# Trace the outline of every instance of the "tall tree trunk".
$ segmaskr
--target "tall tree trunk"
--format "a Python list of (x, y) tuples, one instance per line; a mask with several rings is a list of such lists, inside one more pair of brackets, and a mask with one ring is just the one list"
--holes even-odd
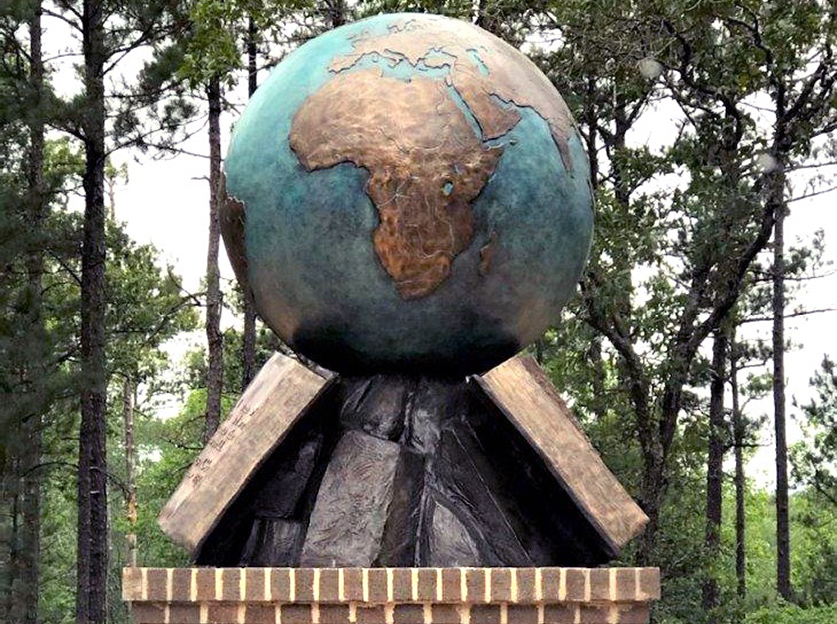
[[(592, 191), (594, 198), (599, 186), (598, 127), (599, 120), (595, 103), (596, 99), (596, 76), (590, 72), (586, 82), (586, 94), (584, 111), (582, 115), (586, 129), (585, 141), (588, 158)], [(598, 335), (594, 335), (590, 340), (588, 359), (592, 377), (593, 397), (594, 395), (593, 411), (598, 421), (603, 421), (607, 409), (606, 405), (605, 384), (606, 377), (602, 349), (602, 338)]]
[(652, 565), (654, 561), (657, 536), (659, 531), (659, 520), (664, 496), (663, 489), (663, 483), (665, 476), (665, 465), (661, 449), (655, 444), (658, 452), (645, 453), (643, 460), (643, 476), (641, 488), (641, 507), (648, 517), (648, 522), (640, 538), (637, 554), (638, 565), (645, 566)]
[(78, 624), (97, 624), (106, 622), (106, 589), (108, 554), (108, 535), (106, 461), (105, 268), (106, 257), (104, 184), (105, 146), (104, 64), (106, 59), (104, 36), (104, 13), (101, 0), (83, 0), (82, 33), (84, 62), (85, 110), (82, 122), (85, 152), (85, 170), (83, 180), (85, 199), (82, 256), (81, 301), (81, 422), (79, 438), (78, 509), (78, 564), (76, 617)]
[(746, 560), (745, 537), (746, 522), (745, 509), (745, 479), (743, 449), (745, 438), (745, 424), (740, 408), (738, 378), (738, 353), (734, 335), (730, 347), (730, 375), (732, 399), (732, 409), (735, 463), (735, 489), (736, 509), (735, 524), (736, 546), (736, 563), (737, 593), (742, 598), (746, 597)]
[(123, 423), (125, 465), (126, 475), (125, 481), (126, 503), (126, 517), (128, 524), (127, 538), (128, 552), (128, 566), (137, 567), (137, 536), (136, 529), (138, 516), (137, 499), (135, 480), (135, 449), (134, 426), (134, 413), (136, 385), (130, 377), (126, 377), (123, 383), (122, 409)]
[[(43, 369), (45, 338), (42, 305), (43, 252), (40, 245), (46, 213), (43, 174), (44, 144), (43, 92), (44, 70), (42, 54), (41, 6), (38, 1), (33, 7), (29, 22), (30, 50), (30, 87), (32, 94), (29, 128), (30, 142), (27, 166), (28, 214), (30, 227), (37, 233), (36, 246), (28, 252), (27, 273), (30, 307), (28, 323), (29, 339), (35, 350), (32, 365), (26, 372), (36, 392), (40, 391), (40, 380), (47, 373)], [(22, 623), (36, 624), (38, 617), (40, 543), (42, 421), (39, 401), (33, 401), (34, 413), (27, 415), (22, 425), (23, 442), (21, 491), (23, 495), (22, 508), (22, 528), (20, 557), (21, 565), (20, 583), (22, 588)]]
[(2, 467), (2, 482), (0, 482), (0, 621), (5, 622), (11, 620), (10, 614), (11, 610), (13, 578), (12, 569), (12, 541), (11, 520), (13, 508), (9, 482), (11, 478), (9, 463), (5, 458)]
[(20, 546), (18, 554), (19, 573), (17, 575), (16, 610), (18, 617), (14, 620), (27, 624), (36, 624), (38, 620), (38, 611), (40, 548), (41, 485), (40, 472), (41, 448), (41, 416), (30, 416), (21, 428), (25, 445), (21, 461), (20, 498), (20, 524), (18, 528), (20, 535)]
[[(244, 289), (243, 295), (244, 309), (244, 322), (242, 346), (242, 391), (247, 387), (255, 375), (256, 327), (256, 311), (250, 292)], [(255, 22), (251, 16), (248, 23), (247, 45), (248, 67), (248, 96), (252, 97), (258, 87), (257, 48), (257, 32)]]
[(19, 477), (19, 461), (16, 453), (10, 453), (4, 465), (2, 500), (4, 507), (3, 523), (0, 527), (5, 537), (0, 559), (2, 578), (2, 602), (0, 602), (0, 622), (10, 622), (19, 617), (19, 601), (15, 592), (15, 587), (20, 583), (15, 581), (20, 576), (19, 513), (20, 506)]
[[(725, 439), (724, 398), (726, 379), (726, 366), (728, 338), (724, 329), (718, 329), (714, 335), (710, 393), (708, 454), (707, 459), (707, 469), (705, 547), (705, 555), (710, 567), (717, 561), (720, 549), (720, 532), (722, 516), (722, 494), (723, 460)], [(709, 571), (703, 585), (702, 598), (702, 607), (708, 614), (708, 622), (717, 622), (717, 616), (712, 612), (719, 606), (719, 595), (718, 582), (713, 572)]]
[(38, 620), (38, 602), (39, 590), (41, 491), (40, 467), (41, 459), (41, 418), (39, 414), (28, 418), (22, 428), (25, 447), (21, 463), (21, 485), (22, 499), (21, 504), (20, 549), (19, 554), (20, 572), (18, 576), (20, 591), (18, 599), (20, 616), (18, 620), (24, 624), (36, 624)]
[[(639, 543), (637, 558), (641, 565), (649, 565), (653, 563), (666, 485), (667, 457), (669, 444), (662, 432), (664, 422), (675, 416), (680, 406), (674, 407), (664, 404), (659, 407), (653, 405), (649, 383), (642, 370), (642, 364), (630, 364), (623, 355), (619, 370), (621, 381), (629, 389), (640, 433), (642, 461), (641, 505), (649, 519)], [(632, 125), (625, 96), (617, 95), (615, 99), (615, 108), (612, 113), (613, 135), (606, 141), (608, 149), (614, 153), (620, 153), (626, 149), (626, 137)], [(613, 192), (615, 199), (623, 209), (629, 210), (633, 190), (628, 182), (630, 175), (623, 162), (617, 160), (612, 163)], [(622, 297), (615, 304), (618, 315), (626, 333), (630, 334), (632, 325), (632, 305), (629, 297)], [(632, 282), (631, 268), (624, 265), (618, 278), (628, 291)]]
[(207, 391), (204, 442), (208, 441), (220, 424), (221, 398), (223, 386), (223, 337), (220, 330), (221, 304), (220, 280), (218, 263), (220, 232), (219, 215), (221, 160), (221, 133), (220, 129), (221, 95), (220, 79), (217, 75), (210, 79), (207, 88), (207, 95), (209, 107), (210, 195), (210, 211), (206, 279), (206, 322), (205, 329), (208, 347), (208, 365), (206, 385)]
[[(776, 211), (774, 230), (773, 287), (773, 381), (774, 419), (776, 454), (776, 522), (777, 550), (777, 592), (787, 600), (791, 600), (789, 520), (785, 395), (784, 353), (785, 349), (784, 326), (785, 293), (784, 226), (786, 207), (782, 200)], [(774, 182), (773, 194), (784, 194), (784, 174), (779, 174)]]

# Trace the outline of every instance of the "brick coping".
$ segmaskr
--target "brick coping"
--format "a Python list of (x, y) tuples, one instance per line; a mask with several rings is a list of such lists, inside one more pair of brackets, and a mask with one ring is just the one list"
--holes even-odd
[(123, 599), (131, 604), (133, 624), (593, 624), (647, 624), (650, 603), (660, 598), (659, 568), (547, 568), (124, 568), (123, 573)]

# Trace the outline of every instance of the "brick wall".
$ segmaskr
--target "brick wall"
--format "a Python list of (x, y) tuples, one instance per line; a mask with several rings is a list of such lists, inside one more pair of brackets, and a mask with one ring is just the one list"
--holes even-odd
[(126, 568), (123, 572), (123, 599), (131, 603), (133, 624), (555, 624), (647, 624), (650, 603), (660, 597), (658, 568), (383, 568), (368, 569), (208, 568)]

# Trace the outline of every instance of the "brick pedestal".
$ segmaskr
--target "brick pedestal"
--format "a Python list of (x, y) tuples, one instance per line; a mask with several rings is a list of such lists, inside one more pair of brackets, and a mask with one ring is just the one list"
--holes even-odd
[(376, 569), (200, 568), (126, 568), (123, 572), (123, 599), (131, 604), (133, 624), (553, 624), (646, 624), (649, 619), (649, 605), (660, 596), (658, 568), (418, 568)]

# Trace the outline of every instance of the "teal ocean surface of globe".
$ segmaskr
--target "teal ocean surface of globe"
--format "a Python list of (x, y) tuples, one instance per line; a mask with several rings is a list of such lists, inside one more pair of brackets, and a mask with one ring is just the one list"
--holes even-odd
[(515, 354), (558, 319), (561, 308), (574, 292), (588, 254), (594, 224), (587, 158), (567, 107), (549, 80), (520, 52), (470, 23), (432, 15), (381, 15), (338, 28), (308, 42), (281, 62), (256, 92), (235, 127), (225, 163), (226, 200), (221, 215), (225, 245), (238, 278), (254, 300), (261, 318), (290, 346), (327, 368), (346, 374), (406, 372), (434, 375), (461, 375), (483, 372)]

